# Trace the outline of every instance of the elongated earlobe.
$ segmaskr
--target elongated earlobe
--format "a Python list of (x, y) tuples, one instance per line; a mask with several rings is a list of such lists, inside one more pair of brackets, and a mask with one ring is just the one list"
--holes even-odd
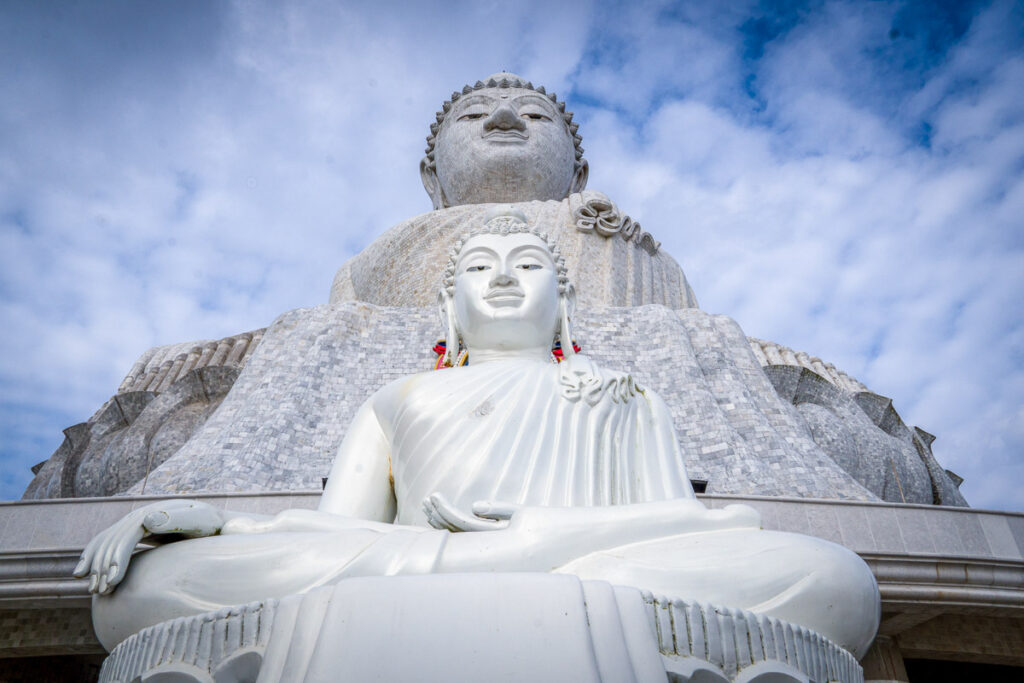
[(570, 186), (570, 194), (582, 192), (585, 188), (587, 183), (589, 172), (589, 165), (586, 159), (581, 158), (577, 164)]
[(443, 287), (438, 294), (438, 311), (442, 325), (446, 327), (445, 348), (441, 366), (454, 366), (459, 356), (461, 346), (454, 313), (454, 302)]
[(569, 319), (571, 304), (569, 297), (564, 295), (560, 297), (560, 307), (561, 319), (559, 333), (563, 358), (567, 359), (575, 355), (575, 352)]
[(447, 203), (434, 165), (428, 157), (424, 157), (420, 163), (421, 180), (426, 191), (430, 197), (435, 210), (441, 209), (446, 207)]
[(457, 329), (454, 311), (454, 307), (450, 299), (447, 307), (448, 327), (448, 334), (446, 344), (446, 363), (455, 366), (458, 361), (461, 348), (461, 342)]

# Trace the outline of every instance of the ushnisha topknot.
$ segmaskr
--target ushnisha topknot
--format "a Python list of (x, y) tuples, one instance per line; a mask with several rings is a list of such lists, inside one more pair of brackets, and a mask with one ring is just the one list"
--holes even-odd
[(426, 139), (427, 145), (425, 152), (428, 166), (434, 167), (435, 160), (434, 149), (437, 135), (447, 115), (454, 104), (463, 96), (479, 90), (490, 88), (518, 88), (531, 90), (545, 96), (554, 104), (561, 114), (570, 134), (573, 138), (575, 150), (575, 165), (579, 167), (584, 151), (581, 145), (583, 139), (578, 133), (579, 125), (573, 121), (573, 112), (567, 112), (565, 103), (558, 100), (555, 93), (547, 93), (543, 86), (534, 87), (532, 83), (514, 74), (502, 72), (491, 76), (485, 81), (477, 81), (473, 86), (465, 85), (462, 90), (453, 92), (449, 100), (444, 102), (440, 111), (436, 112), (436, 121), (430, 125), (430, 134)]
[(493, 209), (486, 214), (482, 225), (478, 225), (462, 235), (456, 241), (449, 253), (449, 259), (443, 274), (442, 288), (449, 297), (454, 297), (455, 274), (458, 257), (467, 241), (475, 236), (489, 234), (501, 235), (520, 234), (531, 234), (539, 238), (548, 248), (555, 264), (558, 278), (558, 290), (560, 295), (566, 294), (570, 285), (564, 259), (557, 244), (544, 232), (528, 224), (525, 214), (511, 206), (501, 206)]

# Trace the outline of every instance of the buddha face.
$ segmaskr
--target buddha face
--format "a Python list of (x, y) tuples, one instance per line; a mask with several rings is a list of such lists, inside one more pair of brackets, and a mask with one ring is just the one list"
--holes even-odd
[(463, 340), (469, 349), (514, 350), (538, 348), (549, 349), (559, 321), (560, 305), (557, 269), (548, 246), (538, 236), (527, 234), (487, 235), (474, 236), (465, 243), (456, 263), (454, 295), (454, 307), (456, 322)]
[(560, 200), (585, 186), (587, 168), (584, 160), (577, 167), (573, 138), (560, 112), (550, 99), (532, 90), (520, 88), (485, 88), (458, 98), (445, 118), (436, 138), (434, 167), (420, 165), (424, 183), (437, 208), (467, 204), (516, 202), (536, 200)]

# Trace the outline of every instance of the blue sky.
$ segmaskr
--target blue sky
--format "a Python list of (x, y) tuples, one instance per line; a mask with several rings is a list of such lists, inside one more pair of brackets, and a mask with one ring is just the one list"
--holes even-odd
[(591, 166), (590, 187), (607, 193), (682, 263), (705, 311), (731, 315), (748, 333), (821, 356), (893, 400), (904, 419), (939, 436), (933, 447), (941, 463), (965, 477), (963, 492), (975, 507), (1024, 510), (1024, 66), (1024, 10), (1016, 2), (838, 2), (424, 3), (9, 2), (0, 6), (0, 458), (0, 499), (18, 498), (31, 477), (29, 469), (60, 445), (61, 429), (87, 419), (112, 393), (137, 356), (151, 345), (219, 337), (263, 326), (288, 309), (325, 303), (335, 268), (391, 225), (431, 208), (416, 171), (433, 112), (452, 91), (500, 69), (512, 70), (559, 93), (576, 113)]

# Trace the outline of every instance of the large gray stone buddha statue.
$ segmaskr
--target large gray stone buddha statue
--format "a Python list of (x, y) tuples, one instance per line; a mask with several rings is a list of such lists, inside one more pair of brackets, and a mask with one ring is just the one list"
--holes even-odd
[(557, 97), (511, 73), (500, 73), (454, 93), (437, 114), (419, 172), (435, 209), (395, 226), (338, 270), (326, 305), (284, 313), (266, 329), (222, 339), (179, 344), (148, 350), (129, 372), (118, 391), (89, 421), (67, 429), (65, 442), (37, 471), (25, 497), (318, 489), (357, 410), (378, 388), (436, 364), (435, 343), (448, 334), (436, 315), (436, 293), (453, 243), (499, 204), (513, 205), (529, 225), (543, 229), (557, 246), (577, 286), (576, 340), (595, 363), (621, 368), (664, 399), (691, 477), (706, 482), (707, 492), (965, 505), (954, 475), (942, 469), (931, 454), (931, 434), (903, 423), (891, 402), (819, 358), (746, 336), (733, 319), (701, 310), (680, 266), (608, 196), (586, 188), (588, 169), (577, 125)]
[[(462, 666), (451, 672), (448, 653), (422, 646), (435, 640), (409, 625), (422, 594), (447, 596), (447, 605), (431, 608), (434, 629), (445, 634), (451, 653), (480, 646), (479, 631), (499, 633), (494, 656), (513, 648), (521, 638), (540, 638), (550, 644), (491, 665), (489, 678), (514, 681), (573, 680), (726, 681), (720, 640), (737, 637), (694, 622), (693, 631), (713, 643), (697, 657), (661, 657), (654, 623), (643, 619), (646, 604), (677, 605), (688, 599), (707, 602), (744, 628), (772, 632), (775, 624), (796, 625), (798, 646), (807, 650), (794, 668), (775, 652), (738, 680), (795, 682), (818, 665), (815, 680), (857, 680), (828, 657), (862, 656), (874, 637), (879, 617), (879, 594), (869, 568), (851, 551), (820, 539), (760, 529), (759, 514), (745, 505), (710, 511), (695, 499), (669, 409), (655, 391), (574, 351), (569, 341), (577, 296), (556, 242), (511, 206), (460, 236), (451, 250), (438, 298), (447, 333), (443, 368), (400, 378), (377, 390), (356, 412), (337, 453), (318, 511), (286, 511), (272, 518), (254, 518), (183, 500), (154, 503), (132, 512), (87, 545), (75, 574), (90, 577), (95, 631), (108, 650), (142, 631), (119, 651), (123, 660), (145, 660), (146, 648), (181, 633), (185, 618), (207, 611), (261, 601), (292, 601), (294, 625), (283, 629), (275, 616), (270, 639), (246, 675), (216, 676), (216, 681), (368, 680), (337, 675), (340, 671), (391, 656), (422, 680), (479, 680)], [(549, 599), (587, 613), (586, 623), (553, 624)], [(193, 537), (131, 556), (141, 538), (169, 534)], [(381, 592), (372, 615), (363, 615), (352, 596), (352, 586)], [(591, 650), (578, 663), (572, 652), (577, 639), (629, 651), (621, 656)], [(417, 655), (392, 646), (391, 639), (410, 632)], [(695, 675), (691, 664), (707, 659), (714, 674)], [(601, 590), (614, 592), (613, 609), (598, 607)], [(206, 680), (175, 669), (175, 682)], [(502, 615), (489, 605), (515, 598)], [(183, 637), (178, 651), (203, 648)], [(556, 342), (561, 342), (562, 363), (551, 357)], [(130, 680), (118, 677), (110, 664), (103, 680)], [(636, 677), (620, 677), (619, 667), (632, 668)], [(402, 578), (425, 577), (411, 587)], [(143, 631), (165, 621), (164, 631)]]

